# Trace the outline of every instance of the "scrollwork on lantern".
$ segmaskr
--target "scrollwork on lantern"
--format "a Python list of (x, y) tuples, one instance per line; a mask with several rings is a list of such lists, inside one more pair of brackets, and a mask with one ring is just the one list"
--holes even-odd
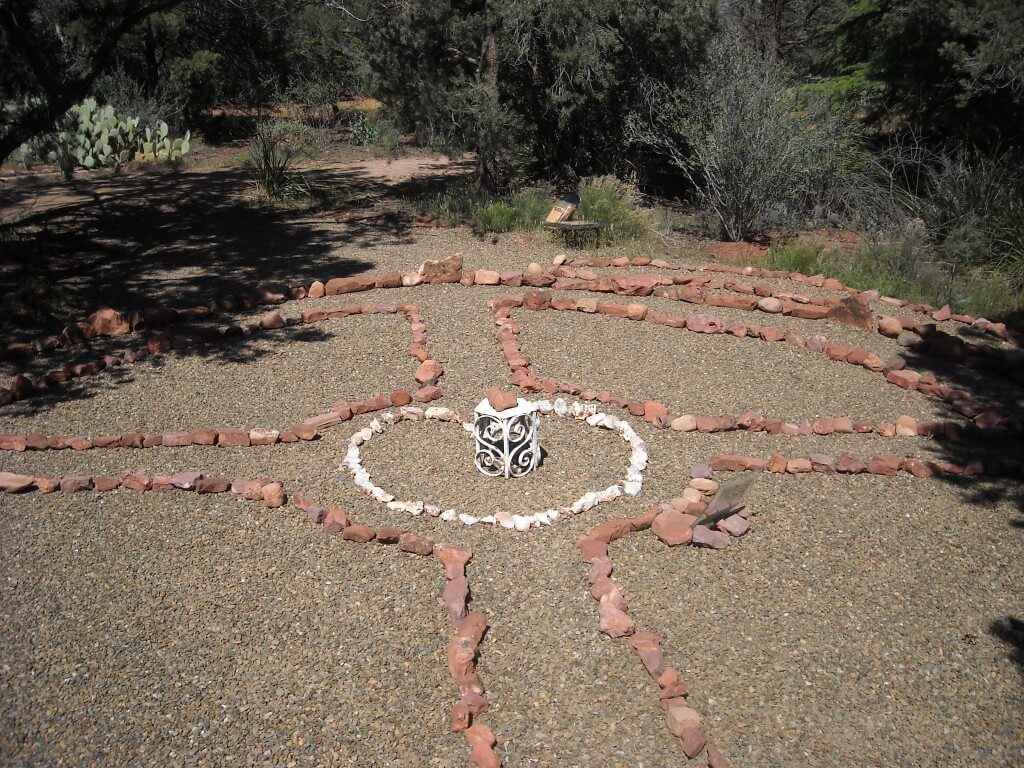
[(539, 421), (539, 412), (534, 404), (520, 401), (516, 407), (496, 412), (485, 398), (474, 410), (474, 432), (476, 440), (476, 466), (481, 473), (493, 477), (516, 477), (523, 476), (537, 467), (540, 460), (540, 450), (538, 433)]

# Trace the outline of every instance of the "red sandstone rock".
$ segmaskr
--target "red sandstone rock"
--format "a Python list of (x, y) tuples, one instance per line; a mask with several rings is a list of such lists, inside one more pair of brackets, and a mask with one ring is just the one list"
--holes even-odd
[(488, 402), (493, 409), (498, 412), (513, 408), (518, 404), (518, 397), (513, 393), (498, 387), (491, 387), (486, 390), (486, 395)]
[(589, 563), (598, 558), (608, 556), (607, 543), (587, 537), (582, 537), (577, 540), (577, 544), (584, 562)]
[(465, 575), (465, 566), (472, 559), (472, 554), (469, 550), (464, 550), (445, 544), (439, 544), (434, 547), (433, 554), (441, 561), (444, 566), (446, 579), (451, 580), (458, 578)]
[(882, 335), (891, 338), (896, 338), (903, 330), (903, 325), (899, 320), (890, 316), (883, 315), (878, 318), (878, 332)]
[(286, 500), (282, 485), (278, 482), (274, 482), (264, 485), (261, 491), (261, 495), (264, 502), (268, 508), (278, 508), (284, 505)]
[(689, 544), (693, 537), (693, 523), (697, 520), (694, 516), (684, 513), (672, 508), (657, 515), (651, 525), (651, 530), (662, 542), (671, 547)]
[(93, 481), (91, 477), (85, 476), (66, 476), (60, 480), (60, 489), (62, 493), (74, 493), (88, 490), (93, 487)]
[(700, 715), (694, 710), (684, 706), (673, 706), (666, 711), (666, 721), (669, 731), (674, 735), (681, 738), (685, 732), (691, 729), (697, 729), (700, 725)]
[(445, 606), (451, 621), (457, 624), (466, 616), (466, 603), (469, 593), (468, 580), (463, 576), (448, 581), (442, 593), (442, 601)]
[(230, 483), (225, 477), (200, 477), (195, 484), (195, 489), (199, 494), (222, 493), (227, 492), (230, 488)]
[(370, 290), (376, 286), (376, 281), (374, 277), (370, 276), (354, 276), (350, 277), (343, 277), (333, 278), (328, 281), (325, 287), (326, 295), (337, 295)]
[(417, 390), (413, 397), (416, 402), (421, 403), (426, 403), (440, 398), (442, 395), (440, 388), (435, 385), (427, 385)]
[(337, 534), (341, 533), (350, 526), (348, 518), (344, 511), (336, 508), (329, 508), (323, 522), (324, 531), (329, 534)]
[(601, 524), (591, 530), (588, 536), (593, 539), (607, 543), (622, 538), (633, 530), (629, 519), (614, 519)]
[(415, 380), (422, 385), (434, 385), (443, 373), (443, 367), (437, 360), (429, 359), (420, 364), (415, 373)]
[(120, 312), (105, 306), (97, 310), (89, 316), (88, 325), (93, 336), (119, 336), (128, 334), (131, 330), (129, 323)]
[(8, 472), (0, 472), (0, 492), (7, 493), (20, 493), (31, 489), (35, 483), (34, 478), (30, 476)]
[(121, 480), (121, 487), (139, 492), (143, 492), (149, 490), (151, 486), (151, 481), (149, 475), (142, 469), (123, 473)]
[(706, 744), (708, 763), (708, 768), (731, 768), (730, 764), (720, 752), (713, 742), (708, 741)]
[(890, 370), (886, 376), (887, 381), (905, 389), (912, 390), (916, 389), (921, 377), (920, 373), (907, 369), (900, 370)]
[(463, 257), (458, 253), (444, 259), (438, 260), (427, 260), (420, 267), (418, 273), (424, 283), (457, 283), (462, 279)]
[(739, 537), (745, 535), (748, 531), (750, 526), (748, 520), (739, 514), (735, 514), (717, 522), (717, 528), (725, 532), (734, 537)]
[(400, 550), (422, 556), (427, 556), (432, 554), (434, 549), (434, 542), (428, 539), (423, 538), (410, 532), (405, 532), (399, 538), (398, 544)]
[(217, 444), (224, 447), (248, 447), (250, 444), (250, 435), (248, 431), (237, 429), (227, 429), (219, 432), (217, 438)]
[(609, 602), (602, 601), (599, 606), (599, 627), (601, 632), (613, 638), (618, 638), (632, 635), (635, 631), (635, 624), (625, 612)]
[(699, 755), (703, 750), (706, 742), (703, 732), (698, 728), (691, 728), (684, 731), (681, 736), (682, 742), (682, 750), (688, 759), (692, 759)]
[(357, 525), (350, 525), (344, 528), (341, 533), (343, 539), (360, 543), (366, 543), (375, 538), (375, 531), (367, 526), (355, 524)]
[(891, 456), (878, 456), (870, 458), (867, 464), (867, 473), (888, 476), (896, 475), (899, 470), (901, 461), (899, 457)]
[(692, 530), (692, 543), (697, 546), (701, 546), (716, 549), (725, 549), (729, 544), (730, 537), (726, 533), (712, 529), (702, 525), (695, 525)]
[(486, 725), (474, 724), (464, 732), (471, 749), (471, 762), (474, 768), (501, 768), (501, 761), (499, 757), (494, 751), (495, 739), (492, 732)]

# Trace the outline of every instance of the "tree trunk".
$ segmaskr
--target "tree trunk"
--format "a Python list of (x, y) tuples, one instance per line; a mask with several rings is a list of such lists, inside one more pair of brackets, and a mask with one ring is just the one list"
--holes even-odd
[(476, 168), (478, 188), (486, 192), (495, 192), (499, 183), (493, 127), (490, 123), (497, 114), (499, 105), (498, 84), (498, 44), (494, 18), (491, 12), (491, 1), (487, 1), (484, 7), (487, 29), (482, 45), (477, 70), (477, 81), (481, 90), (481, 112), (478, 116), (477, 155)]

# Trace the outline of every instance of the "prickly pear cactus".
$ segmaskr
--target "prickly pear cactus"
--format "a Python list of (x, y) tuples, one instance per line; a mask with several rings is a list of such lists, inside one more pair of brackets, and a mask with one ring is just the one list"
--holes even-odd
[(145, 126), (144, 133), (139, 134), (139, 117), (119, 117), (111, 105), (99, 106), (95, 99), (89, 98), (69, 110), (58, 127), (56, 148), (47, 159), (58, 164), (65, 176), (70, 177), (75, 168), (116, 167), (137, 158), (153, 161), (177, 161), (190, 150), (190, 134), (186, 133), (183, 138), (170, 139), (167, 123), (161, 121), (155, 127)]

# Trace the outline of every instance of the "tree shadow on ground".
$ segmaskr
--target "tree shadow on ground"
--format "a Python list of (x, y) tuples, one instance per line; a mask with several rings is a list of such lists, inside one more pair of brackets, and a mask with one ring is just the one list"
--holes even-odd
[(1002, 619), (992, 622), (989, 629), (991, 634), (1008, 646), (1009, 657), (1018, 665), (1020, 670), (1024, 675), (1024, 621), (1013, 616), (1008, 616)]
[[(7, 308), (0, 318), (0, 332), (7, 337), (17, 328), (21, 337), (58, 332), (68, 322), (81, 319), (100, 305), (126, 310), (157, 305), (180, 307), (206, 303), (221, 296), (251, 293), (261, 284), (300, 284), (387, 267), (369, 259), (337, 256), (338, 249), (412, 244), (412, 216), (356, 215), (393, 192), (392, 187), (355, 170), (338, 169), (305, 174), (316, 188), (338, 190), (345, 200), (329, 210), (293, 211), (252, 202), (250, 177), (246, 171), (220, 171), (212, 173), (151, 173), (137, 177), (101, 179), (45, 189), (42, 204), (34, 211), (27, 190), (11, 190), (6, 194), (7, 211), (19, 208), (28, 213), (4, 226), (0, 279)], [(394, 187), (395, 197), (408, 197), (421, 182)]]

